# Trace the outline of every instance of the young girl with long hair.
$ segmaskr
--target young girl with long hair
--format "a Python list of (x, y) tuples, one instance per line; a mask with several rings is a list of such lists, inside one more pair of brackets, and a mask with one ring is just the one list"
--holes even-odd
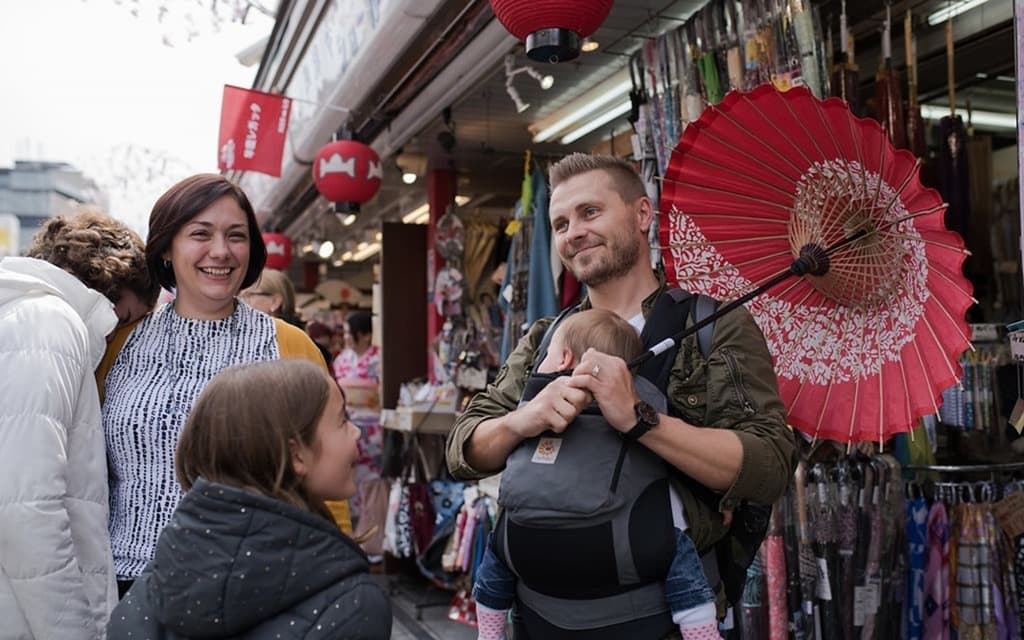
[(238, 638), (317, 637), (367, 640), (391, 637), (391, 608), (384, 590), (369, 578), (367, 558), (355, 542), (336, 527), (324, 501), (349, 499), (356, 492), (354, 473), (359, 432), (348, 416), (345, 400), (337, 384), (320, 368), (303, 360), (280, 360), (229, 367), (214, 377), (200, 395), (187, 420), (176, 454), (176, 476), (186, 492), (157, 543), (153, 560), (134, 583), (111, 616), (109, 638), (226, 637)]

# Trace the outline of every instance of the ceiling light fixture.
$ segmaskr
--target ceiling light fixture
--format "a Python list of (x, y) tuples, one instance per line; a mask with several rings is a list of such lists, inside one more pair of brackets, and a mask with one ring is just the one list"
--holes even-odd
[(569, 132), (560, 140), (561, 144), (570, 144), (617, 118), (627, 114), (631, 108), (631, 101), (627, 100), (602, 115)]
[(403, 223), (412, 224), (424, 224), (429, 218), (429, 204), (425, 203), (424, 204), (410, 211), (403, 215), (402, 220)]
[(372, 243), (361, 243), (362, 247), (352, 254), (351, 260), (357, 262), (363, 261), (379, 252), (381, 248), (381, 244), (377, 241)]
[(553, 139), (567, 129), (585, 120), (605, 106), (627, 96), (632, 87), (627, 70), (619, 72), (590, 92), (572, 101), (571, 105), (579, 105), (563, 115), (556, 115), (554, 119), (538, 123), (536, 132), (532, 140), (536, 143), (544, 142)]
[(945, 22), (950, 19), (965, 12), (975, 8), (987, 2), (989, 0), (962, 0), (948, 5), (928, 15), (927, 21), (930, 26), (935, 26)]
[(586, 52), (591, 52), (595, 51), (599, 48), (600, 44), (599, 42), (589, 37), (585, 38), (581, 46), (581, 51)]
[(525, 73), (536, 80), (539, 84), (542, 90), (549, 90), (554, 84), (554, 79), (552, 75), (543, 75), (538, 71), (532, 67), (528, 66), (514, 67), (515, 61), (514, 55), (506, 55), (504, 62), (506, 79), (505, 84), (507, 92), (516, 107), (517, 113), (521, 113), (529, 108), (530, 104), (523, 101), (519, 95), (513, 84), (514, 77), (522, 73)]
[[(985, 129), (996, 129), (1017, 130), (1017, 118), (1015, 114), (976, 110), (972, 109), (970, 113), (971, 125)], [(933, 120), (938, 120), (951, 114), (947, 105), (938, 105), (922, 104), (921, 109), (921, 114), (924, 119)]]
[(317, 251), (319, 257), (326, 260), (332, 256), (334, 252), (335, 247), (333, 241), (327, 240), (321, 243)]
[(415, 183), (417, 179), (417, 175), (412, 172), (407, 171), (402, 173), (402, 179), (403, 183), (407, 185), (411, 185)]

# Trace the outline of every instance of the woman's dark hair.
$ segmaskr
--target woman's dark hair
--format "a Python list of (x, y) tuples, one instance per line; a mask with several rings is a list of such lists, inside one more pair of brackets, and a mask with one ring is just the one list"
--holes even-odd
[(358, 312), (348, 316), (347, 321), (350, 334), (353, 338), (357, 338), (362, 335), (372, 335), (372, 319), (370, 314), (365, 312)]
[(250, 251), (249, 262), (241, 288), (247, 288), (258, 280), (266, 261), (267, 253), (252, 206), (242, 189), (219, 174), (198, 174), (185, 179), (174, 185), (157, 200), (150, 215), (146, 254), (146, 260), (150, 271), (164, 289), (173, 289), (176, 285), (172, 266), (165, 264), (163, 257), (170, 247), (174, 238), (182, 227), (218, 200), (226, 196), (231, 197), (244, 212), (248, 224)]

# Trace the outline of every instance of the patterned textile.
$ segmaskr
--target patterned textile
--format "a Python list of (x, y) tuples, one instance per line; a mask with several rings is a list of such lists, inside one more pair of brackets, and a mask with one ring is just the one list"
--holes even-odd
[(412, 531), (409, 512), (409, 494), (408, 487), (402, 479), (397, 479), (392, 482), (388, 505), (388, 513), (385, 525), (385, 538), (384, 549), (399, 558), (412, 557)]
[[(880, 608), (882, 593), (882, 572), (881, 565), (882, 559), (883, 535), (882, 513), (884, 506), (882, 488), (885, 484), (888, 467), (884, 462), (873, 460), (869, 466), (865, 467), (866, 479), (863, 490), (866, 494), (861, 502), (865, 505), (867, 534), (863, 581), (858, 585), (864, 590), (861, 600), (864, 604), (863, 619), (860, 636), (860, 640), (874, 640), (876, 636), (876, 618)], [(855, 625), (859, 622), (855, 614)]]
[[(843, 463), (839, 468), (840, 477), (839, 488), (839, 509), (837, 514), (838, 546), (839, 560), (836, 581), (839, 586), (838, 600), (842, 603), (853, 603), (855, 582), (855, 556), (858, 539), (858, 514), (856, 485), (850, 477), (850, 469)], [(852, 640), (854, 623), (854, 606), (840, 606), (839, 610), (840, 638)]]
[(957, 560), (956, 597), (960, 618), (958, 632), (960, 640), (980, 640), (994, 637), (994, 614), (991, 588), (993, 577), (992, 552), (993, 532), (983, 515), (981, 506), (974, 504), (961, 504), (956, 507), (961, 513)]
[(188, 413), (207, 383), (224, 368), (236, 364), (280, 359), (274, 319), (240, 303), (229, 317), (218, 320), (203, 320), (180, 317), (171, 302), (146, 317), (129, 335), (106, 379), (103, 412), (110, 478), (110, 535), (116, 573), (119, 580), (136, 579), (152, 557), (160, 532), (169, 521), (183, 493), (174, 472), (174, 453)]
[[(361, 488), (364, 483), (381, 477), (381, 457), (383, 445), (383, 432), (380, 423), (380, 410), (378, 406), (369, 407), (350, 404), (346, 407), (354, 424), (360, 428), (361, 434), (358, 443), (359, 454), (356, 462), (355, 475), (356, 485)], [(344, 380), (379, 381), (380, 353), (377, 346), (371, 345), (361, 356), (351, 349), (345, 349), (336, 357), (332, 365), (334, 377), (341, 385)], [(351, 517), (356, 521), (361, 511), (361, 491), (350, 500)]]
[(1017, 608), (1019, 600), (1015, 564), (1015, 557), (1013, 544), (1007, 535), (996, 524), (995, 529), (998, 539), (997, 547), (999, 559), (999, 579), (1002, 601), (1001, 627), (999, 629), (999, 640), (1021, 640), (1020, 616)]
[(925, 637), (929, 640), (949, 640), (949, 629), (950, 588), (949, 581), (949, 524), (945, 505), (940, 501), (935, 501), (930, 510), (927, 523), (927, 563), (925, 575), (925, 614), (924, 621)]
[(1012, 559), (1014, 566), (1014, 571), (1016, 586), (1018, 620), (1024, 621), (1024, 535), (1016, 537), (1014, 548), (1014, 553)]
[(923, 636), (924, 591), (926, 556), (926, 525), (928, 514), (928, 507), (924, 497), (911, 499), (907, 503), (907, 553), (909, 561), (909, 578), (907, 586), (907, 598), (905, 602), (907, 635), (907, 640), (922, 640)]
[(769, 640), (787, 640), (788, 634), (787, 579), (784, 546), (782, 536), (776, 535), (770, 535), (765, 538), (763, 545), (765, 560), (765, 572), (767, 584), (768, 618), (769, 623), (768, 636)]

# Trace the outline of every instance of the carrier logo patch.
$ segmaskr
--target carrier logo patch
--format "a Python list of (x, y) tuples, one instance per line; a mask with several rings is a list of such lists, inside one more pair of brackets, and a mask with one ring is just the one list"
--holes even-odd
[(540, 439), (531, 460), (532, 463), (547, 464), (552, 464), (556, 461), (562, 442), (562, 438), (555, 438), (547, 437)]

